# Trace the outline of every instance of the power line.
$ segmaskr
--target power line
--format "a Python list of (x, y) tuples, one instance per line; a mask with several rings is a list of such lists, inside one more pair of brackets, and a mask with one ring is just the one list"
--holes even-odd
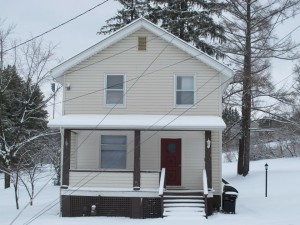
[(46, 34), (51, 32), (55, 30), (80, 17), (95, 9), (100, 6), (109, 1), (110, 0), (104, 0), (104, 1), (87, 10), (72, 18), (50, 29), (36, 36), (21, 43), (16, 45), (15, 46), (3, 51), (3, 53), (5, 53), (9, 51), (19, 47), (38, 38), (44, 36)]
[[(170, 44), (173, 41), (174, 37), (167, 43), (167, 44), (159, 53), (154, 59), (142, 73), (141, 75), (137, 77), (137, 78), (130, 88), (124, 93), (122, 97), (124, 97), (131, 89), (139, 80), (139, 79), (143, 77), (143, 76), (146, 72), (153, 64), (166, 49)], [(109, 111), (95, 127), (96, 129), (105, 119), (112, 111), (117, 105), (116, 103)], [(91, 135), (96, 131), (94, 130), (92, 130), (85, 138), (76, 149), (76, 153), (81, 146), (90, 136)], [(13, 222), (18, 218), (15, 218), (11, 224), (13, 224)], [(52, 179), (54, 175), (50, 178)], [(19, 213), (17, 217), (20, 215)], [(98, 176), (100, 174), (99, 172)], [(69, 158), (70, 159), (71, 155)], [(79, 183), (81, 182), (80, 180)]]
[[(198, 101), (194, 103), (191, 107), (186, 110), (181, 114), (173, 119), (171, 122), (175, 121), (177, 119), (182, 115), (198, 104), (204, 99), (212, 93), (217, 90), (224, 85), (224, 83), (228, 82), (231, 78), (230, 78), (218, 86), (213, 90), (210, 92), (205, 96)], [(138, 78), (135, 78), (136, 81), (131, 87), (143, 76), (147, 73), (146, 72), (156, 60), (162, 53), (170, 43), (169, 41), (168, 44), (158, 55), (150, 64)], [(47, 210), (44, 211), (44, 209), (39, 212), (39, 213), (29, 220), (26, 224), (28, 224), (45, 213)], [(79, 148), (95, 130), (92, 130), (76, 149), (75, 152), (78, 151)], [(97, 127), (101, 124), (104, 119), (109, 115), (112, 110), (110, 110), (106, 115), (96, 126)], [(208, 80), (203, 86), (205, 85), (211, 80), (222, 72), (225, 68), (223, 70), (218, 72), (218, 74), (217, 74)], [(88, 182), (93, 179), (100, 175), (103, 172), (98, 172), (95, 176), (88, 181), (86, 182)], [(166, 116), (166, 115), (165, 115), (147, 129), (149, 129), (162, 119), (162, 118)], [(196, 56), (190, 57), (187, 59), (182, 60), (182, 61), (186, 61), (198, 56), (197, 54)], [(167, 68), (173, 65), (177, 65), (178, 63), (177, 61), (176, 63), (166, 66), (166, 68)], [(141, 143), (141, 145), (146, 141), (153, 137), (154, 135), (148, 138), (148, 139)], [(176, 109), (171, 109), (173, 110), (169, 111), (167, 115), (172, 112), (172, 111)], [(168, 123), (168, 124), (163, 127), (167, 127), (170, 123)], [(201, 89), (200, 87), (196, 90), (198, 91)], [(128, 155), (132, 150), (127, 152)], [(85, 177), (83, 179), (78, 182), (78, 184), (82, 181)], [(85, 184), (85, 183), (78, 187), (79, 188)], [(201, 54), (205, 54), (202, 51)], [(161, 131), (157, 131), (155, 134), (159, 132)], [(160, 70), (156, 70), (155, 72), (159, 71)], [(129, 89), (128, 91), (124, 94), (128, 93)], [(76, 190), (72, 191), (75, 192)], [(52, 205), (51, 208), (53, 207)]]
[[(219, 88), (218, 86), (217, 90)], [(134, 78), (137, 79), (139, 78)], [(103, 89), (102, 88), (102, 90), (103, 90)], [(187, 109), (187, 111), (188, 111), (188, 110)], [(183, 112), (183, 114), (184, 114), (184, 113)], [(172, 122), (173, 122), (173, 121), (172, 120)], [(159, 132), (159, 131), (158, 130), (158, 132)], [(147, 140), (148, 140), (148, 139), (147, 138)]]
[[(232, 78), (229, 78), (212, 90), (206, 95), (192, 105), (186, 109), (172, 120), (165, 125), (164, 126), (162, 129), (155, 132), (149, 137), (140, 144), (140, 146), (150, 139), (155, 135), (160, 132), (169, 125), (194, 107), (213, 93), (229, 81)], [(57, 199), (46, 206), (47, 207), (45, 208), (50, 207), (49, 209), (43, 209), (37, 214), (35, 216), (25, 223), (25, 225), (27, 225), (34, 221), (36, 219), (41, 216), (46, 212), (53, 207), (54, 207), (54, 205), (50, 205), (57, 200)], [(98, 176), (105, 171), (98, 172), (94, 177), (93, 177), (84, 183), (75, 190), (71, 192), (73, 193), (76, 191), (85, 184), (96, 178)], [(163, 115), (159, 120), (150, 126), (149, 125), (148, 130), (158, 122), (164, 117), (167, 115)], [(127, 155), (133, 151), (133, 150), (126, 152)], [(76, 183), (79, 184), (85, 177), (83, 178), (83, 179)], [(172, 109), (171, 111), (175, 110), (176, 109)], [(147, 130), (143, 131), (146, 132)], [(78, 149), (77, 147), (76, 152)], [(220, 74), (215, 75), (216, 76)], [(85, 138), (84, 142), (86, 140)], [(56, 203), (57, 204), (60, 202)]]

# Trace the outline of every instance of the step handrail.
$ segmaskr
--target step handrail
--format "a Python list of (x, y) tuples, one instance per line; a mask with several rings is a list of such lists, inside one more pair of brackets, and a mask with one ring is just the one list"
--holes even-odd
[(203, 191), (205, 203), (205, 216), (207, 220), (208, 214), (208, 201), (207, 203), (208, 189), (207, 178), (207, 174), (205, 169), (203, 169)]
[(165, 185), (165, 168), (162, 168), (160, 176), (159, 189), (159, 195), (162, 196), (164, 191)]

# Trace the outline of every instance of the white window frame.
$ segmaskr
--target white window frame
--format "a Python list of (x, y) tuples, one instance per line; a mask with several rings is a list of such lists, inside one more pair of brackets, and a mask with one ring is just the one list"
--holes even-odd
[[(127, 145), (128, 139), (127, 135), (121, 134), (120, 135), (114, 134), (102, 134), (104, 135), (100, 135), (100, 158), (99, 165), (100, 169), (111, 170), (126, 170), (127, 168), (127, 150), (128, 146)], [(125, 155), (125, 164), (124, 168), (113, 168), (103, 167), (102, 162), (103, 157), (102, 153), (103, 149), (102, 150), (103, 146), (102, 141), (103, 136), (120, 136), (125, 137), (126, 141), (125, 145), (124, 143), (125, 149), (124, 151)], [(110, 151), (120, 151), (118, 150), (107, 150)], [(112, 143), (111, 145), (113, 145)]]
[[(123, 108), (121, 107), (126, 107), (126, 76), (124, 73), (106, 73), (104, 77), (104, 106), (109, 107), (118, 107)], [(121, 104), (107, 104), (107, 90), (108, 92), (107, 85), (107, 77), (110, 76), (123, 76), (123, 103)], [(121, 89), (117, 89), (115, 90), (119, 90)], [(110, 90), (112, 90), (111, 88)]]
[[(193, 107), (191, 108), (196, 108), (196, 104), (195, 103), (197, 102), (196, 95), (196, 75), (194, 74), (175, 74), (174, 77), (174, 107), (177, 108), (188, 108)], [(193, 91), (194, 97), (193, 95), (194, 100), (193, 104), (177, 104), (177, 91), (180, 91), (178, 90), (177, 89), (177, 77), (193, 77), (193, 90), (185, 90), (188, 91)]]

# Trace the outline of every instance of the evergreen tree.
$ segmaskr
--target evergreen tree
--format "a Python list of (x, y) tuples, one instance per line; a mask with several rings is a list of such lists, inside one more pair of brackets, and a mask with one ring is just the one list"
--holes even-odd
[(162, 27), (181, 39), (193, 45), (210, 55), (215, 55), (217, 58), (224, 55), (211, 44), (215, 42), (224, 43), (226, 40), (223, 27), (217, 23), (214, 17), (220, 16), (221, 12), (225, 5), (214, 0), (159, 0), (152, 2), (156, 5), (155, 9), (157, 17), (161, 23)]
[(9, 66), (2, 71), (2, 89), (6, 89), (1, 94), (1, 103), (2, 117), (0, 131), (0, 142), (1, 144), (0, 159), (2, 163), (6, 168), (13, 169), (14, 165), (18, 160), (19, 156), (25, 152), (31, 151), (34, 152), (37, 147), (33, 148), (30, 148), (42, 135), (45, 130), (47, 130), (47, 115), (46, 106), (43, 99), (44, 97), (38, 85), (33, 85), (29, 78), (26, 82), (18, 75), (15, 67)]
[(111, 18), (106, 21), (106, 25), (100, 28), (100, 31), (96, 33), (99, 34), (109, 34), (119, 29), (133, 21), (141, 17), (144, 17), (151, 21), (155, 23), (157, 23), (157, 21), (153, 15), (153, 9), (150, 5), (149, 1), (147, 0), (117, 0), (123, 5), (123, 9), (117, 11), (117, 15), (116, 16)]
[(230, 126), (235, 125), (240, 121), (240, 116), (237, 110), (238, 109), (234, 109), (229, 107), (225, 107), (225, 108), (222, 113), (222, 117), (226, 125), (226, 126)]
[(118, 0), (123, 5), (123, 9), (118, 11), (116, 16), (106, 21), (106, 25), (101, 28), (98, 34), (105, 34), (113, 32), (125, 25), (140, 17), (144, 17), (154, 23), (160, 25), (165, 29), (176, 36), (200, 49), (210, 55), (215, 55), (216, 57), (225, 56), (213, 46), (213, 44), (222, 43), (226, 40), (223, 27), (215, 21), (214, 17), (219, 16), (225, 5), (214, 0), (135, 0)]

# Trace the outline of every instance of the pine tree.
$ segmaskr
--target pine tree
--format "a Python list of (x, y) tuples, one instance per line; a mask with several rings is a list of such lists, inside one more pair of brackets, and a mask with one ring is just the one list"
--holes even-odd
[[(30, 79), (24, 81), (18, 74), (15, 67), (9, 66), (2, 71), (2, 85), (1, 90), (6, 90), (1, 93), (1, 106), (2, 114), (0, 132), (0, 141), (1, 145), (0, 158), (1, 164), (8, 170), (13, 171), (15, 165), (19, 163), (19, 157), (25, 153), (30, 158), (30, 151), (33, 155), (38, 148), (37, 142), (39, 139), (47, 129), (47, 116), (46, 105), (44, 102), (44, 97), (38, 85), (32, 83)], [(34, 149), (31, 147), (35, 145)]]
[(223, 27), (217, 23), (214, 17), (220, 16), (221, 12), (225, 5), (214, 0), (209, 1), (205, 0), (159, 0), (154, 2), (156, 6), (155, 11), (159, 20), (162, 24), (161, 26), (176, 36), (202, 50), (210, 55), (215, 55), (217, 58), (224, 55), (213, 46), (212, 43), (222, 43), (226, 41)]
[(222, 43), (226, 40), (223, 27), (215, 21), (215, 17), (219, 16), (225, 5), (214, 0), (136, 0), (118, 0), (123, 5), (123, 9), (118, 11), (116, 16), (106, 21), (106, 25), (101, 28), (98, 34), (107, 34), (113, 32), (136, 19), (140, 17), (144, 17), (154, 23), (161, 25), (160, 26), (176, 36), (200, 49), (210, 55), (214, 55), (218, 58), (224, 56), (222, 52), (218, 51), (213, 45), (218, 43)]
[(152, 17), (150, 14), (154, 15), (153, 14), (153, 9), (150, 5), (148, 0), (118, 0), (123, 6), (124, 8), (120, 10), (117, 11), (117, 15), (116, 16), (111, 18), (106, 21), (106, 25), (100, 28), (100, 31), (96, 33), (99, 34), (109, 34), (119, 29), (133, 21), (141, 17), (144, 17), (155, 23), (157, 22), (157, 21), (153, 15)]
[(237, 110), (238, 109), (234, 109), (230, 107), (225, 107), (225, 108), (222, 113), (222, 117), (226, 125), (227, 126), (231, 126), (237, 124), (240, 120), (240, 116)]

